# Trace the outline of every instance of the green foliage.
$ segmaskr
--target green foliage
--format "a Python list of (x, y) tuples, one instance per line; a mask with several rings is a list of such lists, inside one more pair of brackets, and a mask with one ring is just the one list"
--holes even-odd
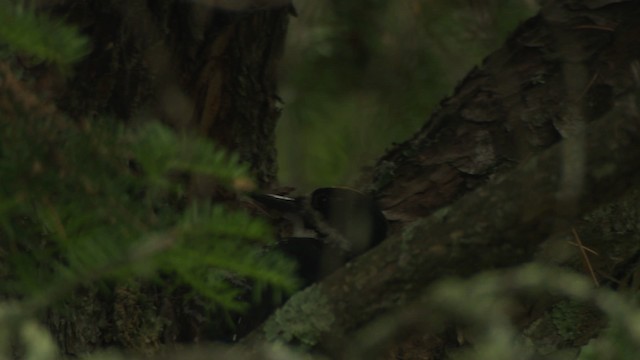
[(16, 303), (2, 302), (0, 305), (0, 336), (0, 357), (5, 358), (15, 358), (15, 347), (16, 343), (11, 341), (17, 340), (24, 350), (22, 358), (32, 360), (43, 360), (56, 359), (58, 350), (52, 336), (46, 328), (33, 319), (24, 317), (21, 313), (20, 308)]
[(148, 181), (162, 188), (170, 186), (173, 182), (165, 176), (173, 171), (183, 171), (212, 176), (229, 182), (247, 175), (247, 165), (239, 163), (238, 157), (234, 154), (228, 154), (221, 150), (215, 148), (211, 143), (197, 139), (195, 145), (193, 136), (186, 134), (177, 135), (169, 131), (164, 127), (158, 124), (149, 124), (133, 134), (132, 139), (132, 150), (135, 158), (140, 164)]
[(30, 86), (30, 75), (11, 67), (19, 59), (26, 59), (28, 63), (48, 62), (65, 70), (89, 51), (88, 40), (74, 28), (42, 12), (0, 0), (0, 51), (5, 58), (1, 75), (12, 81), (3, 82), (0, 121), (0, 293), (3, 299), (15, 299), (16, 303), (0, 305), (0, 359), (10, 353), (14, 340), (25, 346), (25, 358), (42, 359), (55, 358), (57, 350), (52, 344), (49, 334), (36, 326), (32, 314), (58, 303), (62, 312), (68, 304), (75, 304), (74, 291), (85, 286), (102, 291), (114, 290), (109, 284), (128, 284), (139, 282), (149, 286), (155, 282), (167, 292), (177, 288), (182, 296), (186, 290), (197, 296), (198, 303), (221, 312), (244, 310), (252, 299), (245, 294), (250, 287), (256, 302), (268, 287), (275, 298), (294, 291), (299, 284), (294, 276), (295, 263), (269, 248), (273, 243), (273, 231), (267, 223), (241, 210), (233, 210), (192, 190), (203, 183), (232, 194), (235, 184), (251, 184), (247, 165), (240, 162), (238, 157), (219, 148), (206, 139), (188, 133), (178, 132), (152, 121), (126, 128), (119, 119), (110, 119), (98, 114), (94, 118), (70, 119), (58, 111)]
[(244, 306), (238, 299), (240, 289), (230, 283), (248, 279), (255, 281), (257, 290), (269, 285), (280, 291), (292, 291), (297, 284), (292, 278), (293, 264), (277, 254), (262, 249), (272, 238), (267, 224), (242, 212), (229, 210), (205, 200), (185, 201), (185, 190), (179, 180), (181, 173), (193, 176), (214, 176), (218, 184), (229, 184), (238, 178), (247, 177), (246, 166), (205, 140), (184, 134), (178, 135), (158, 123), (150, 123), (133, 130), (121, 129), (104, 120), (80, 127), (64, 119), (25, 118), (18, 121), (6, 121), (0, 127), (0, 234), (2, 238), (3, 278), (0, 288), (3, 293), (37, 298), (37, 305), (46, 305), (75, 286), (105, 278), (121, 279), (136, 275), (173, 274), (180, 284), (186, 284), (225, 309), (239, 310)]
[[(609, 289), (594, 287), (591, 279), (569, 270), (538, 264), (528, 264), (515, 269), (487, 272), (466, 280), (447, 279), (435, 284), (425, 296), (426, 302), (437, 315), (430, 319), (430, 326), (436, 327), (453, 319), (464, 325), (475, 346), (459, 352), (453, 359), (535, 359), (547, 354), (550, 358), (566, 358), (561, 355), (567, 351), (574, 359), (579, 347), (570, 345), (585, 339), (578, 332), (585, 326), (592, 328), (600, 323), (590, 317), (595, 308), (599, 311), (598, 316), (605, 317), (609, 326), (599, 337), (580, 349), (580, 359), (632, 359), (640, 350), (640, 311), (636, 302)], [(520, 299), (524, 296), (543, 296), (547, 299), (550, 294), (561, 300), (547, 314), (540, 317), (524, 331), (524, 336), (511, 322), (507, 312), (514, 307), (513, 299)], [(535, 327), (536, 323), (548, 321), (555, 326), (546, 327), (539, 344), (531, 328)], [(547, 343), (551, 339), (556, 342)]]
[(21, 6), (14, 6), (6, 0), (1, 0), (0, 6), (0, 44), (8, 46), (12, 52), (33, 56), (39, 60), (48, 61), (61, 65), (68, 65), (78, 60), (89, 52), (89, 44), (87, 38), (81, 35), (76, 28), (65, 24), (60, 21), (38, 14)]

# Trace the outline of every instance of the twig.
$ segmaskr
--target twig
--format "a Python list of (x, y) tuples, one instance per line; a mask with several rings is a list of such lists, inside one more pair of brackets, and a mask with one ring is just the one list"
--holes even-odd
[(596, 287), (600, 286), (599, 282), (597, 278), (587, 255), (586, 250), (597, 255), (599, 254), (593, 250), (588, 248), (583, 245), (577, 232), (573, 227), (572, 232), (576, 241), (577, 246), (580, 250), (585, 266), (589, 272)]

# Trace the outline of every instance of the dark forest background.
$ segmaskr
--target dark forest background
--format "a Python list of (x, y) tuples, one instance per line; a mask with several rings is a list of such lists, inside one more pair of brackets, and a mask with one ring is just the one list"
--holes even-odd
[[(0, 358), (31, 359), (83, 358), (88, 359), (160, 358), (173, 359), (635, 359), (640, 351), (638, 294), (640, 254), (639, 163), (640, 5), (632, 0), (459, 0), (287, 2), (282, 0), (34, 1), (0, 0)], [(301, 273), (308, 259), (320, 262), (338, 257), (312, 246), (294, 254), (283, 250), (294, 235), (295, 219), (257, 200), (264, 192), (297, 197), (326, 186), (347, 186), (361, 198), (374, 199), (387, 220), (387, 239), (311, 285)], [(314, 210), (312, 200), (298, 200), (298, 211)], [(320, 207), (310, 221), (325, 230)]]

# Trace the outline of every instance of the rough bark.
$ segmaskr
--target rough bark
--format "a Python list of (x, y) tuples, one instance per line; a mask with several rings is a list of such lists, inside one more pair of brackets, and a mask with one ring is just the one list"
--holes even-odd
[(286, 6), (246, 12), (232, 12), (209, 7), (205, 3), (168, 0), (148, 2), (138, 0), (126, 2), (80, 3), (64, 1), (54, 9), (76, 24), (92, 39), (93, 51), (75, 69), (75, 75), (58, 95), (58, 105), (66, 112), (78, 118), (90, 117), (96, 114), (113, 115), (121, 121), (139, 120), (139, 116), (154, 116), (175, 127), (207, 136), (226, 148), (236, 152), (253, 167), (254, 174), (260, 185), (265, 186), (274, 181), (276, 172), (274, 140), (274, 131), (279, 112), (275, 80), (277, 62), (283, 48), (290, 8)]
[[(393, 148), (378, 163), (373, 175), (373, 186), (389, 218), (404, 223), (432, 213), (436, 209), (453, 201), (465, 193), (483, 184), (494, 174), (510, 169), (523, 160), (560, 140), (566, 133), (568, 95), (564, 68), (567, 63), (578, 63), (586, 67), (587, 78), (579, 93), (585, 121), (593, 121), (609, 111), (618, 97), (635, 89), (635, 68), (638, 26), (633, 20), (639, 10), (637, 4), (628, 1), (602, 2), (601, 6), (564, 1), (552, 3), (539, 14), (521, 25), (499, 50), (488, 56), (478, 68), (472, 70), (458, 86), (453, 95), (442, 102), (440, 107), (412, 139)], [(567, 55), (567, 42), (578, 49)]]
[[(333, 276), (291, 299), (289, 303), (250, 338), (285, 339), (314, 346), (328, 346), (380, 314), (412, 301), (429, 283), (447, 276), (467, 276), (487, 269), (504, 268), (536, 259), (581, 267), (579, 251), (566, 244), (573, 226), (586, 245), (600, 252), (594, 263), (597, 277), (620, 282), (623, 269), (633, 268), (639, 250), (636, 221), (637, 209), (626, 199), (638, 185), (638, 117), (635, 109), (638, 65), (640, 42), (640, 26), (637, 21), (640, 5), (631, 1), (558, 1), (547, 4), (540, 14), (521, 25), (500, 50), (488, 56), (481, 66), (472, 71), (413, 138), (393, 149), (380, 160), (372, 176), (372, 188), (395, 228), (390, 239)], [(539, 343), (552, 344), (554, 349), (582, 344), (599, 331), (603, 321), (593, 321), (573, 339), (547, 339), (558, 334), (527, 333)], [(288, 312), (303, 314), (304, 325), (286, 320)], [(625, 236), (612, 240), (613, 223), (625, 230)], [(446, 346), (441, 339), (433, 339), (432, 355)], [(549, 304), (536, 314), (544, 322), (545, 310), (552, 311)], [(623, 220), (613, 212), (624, 212)]]
[[(90, 122), (94, 116), (109, 116), (130, 126), (149, 117), (157, 118), (177, 129), (208, 137), (218, 144), (236, 153), (250, 165), (259, 186), (267, 186), (274, 181), (276, 172), (274, 138), (274, 131), (279, 112), (275, 81), (276, 65), (284, 43), (290, 7), (286, 5), (249, 11), (227, 11), (207, 6), (206, 2), (170, 0), (154, 1), (130, 1), (82, 2), (70, 1), (42, 2), (47, 9), (78, 25), (90, 38), (93, 51), (75, 67), (72, 78), (58, 81), (53, 95), (57, 106), (79, 122)], [(182, 298), (179, 293), (132, 281), (128, 284), (119, 284), (110, 291), (101, 291), (93, 288), (81, 289), (72, 297), (47, 312), (47, 321), (66, 355), (78, 355), (100, 348), (113, 346), (149, 352), (166, 343), (202, 341), (221, 334), (221, 326), (228, 332), (224, 319), (210, 316), (197, 301)], [(216, 194), (214, 185), (209, 181), (204, 192), (193, 196), (225, 195)]]

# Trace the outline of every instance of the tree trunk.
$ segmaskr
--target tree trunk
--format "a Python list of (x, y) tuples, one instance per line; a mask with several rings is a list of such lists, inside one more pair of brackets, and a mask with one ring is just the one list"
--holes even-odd
[(135, 115), (154, 116), (175, 127), (207, 136), (220, 145), (241, 155), (242, 159), (252, 165), (253, 172), (260, 185), (266, 186), (275, 180), (276, 170), (274, 140), (274, 131), (279, 112), (275, 81), (277, 61), (282, 53), (290, 9), (288, 6), (245, 12), (224, 11), (194, 2), (167, 0), (151, 2), (137, 0), (124, 3), (110, 2), (95, 4), (65, 2), (54, 9), (81, 26), (82, 31), (91, 36), (93, 51), (76, 68), (75, 76), (69, 81), (71, 85), (58, 95), (58, 103), (62, 109), (78, 118), (88, 117), (94, 114), (111, 114), (123, 121), (131, 121)]
[[(639, 22), (640, 4), (632, 1), (557, 1), (548, 3), (538, 15), (522, 24), (499, 50), (487, 57), (481, 66), (471, 72), (412, 139), (395, 147), (379, 161), (371, 177), (371, 186), (393, 226), (391, 238), (350, 265), (291, 299), (278, 315), (269, 319), (263, 328), (249, 338), (285, 339), (313, 346), (346, 345), (342, 340), (372, 319), (416, 300), (426, 287), (438, 279), (450, 276), (468, 276), (486, 270), (511, 266), (535, 260), (582, 268), (583, 256), (569, 242), (580, 236), (584, 245), (600, 253), (592, 262), (594, 281), (618, 285), (635, 265), (640, 249), (635, 219), (638, 177), (638, 118), (635, 95), (638, 79)], [(541, 354), (583, 345), (603, 327), (601, 317), (584, 324), (588, 331), (577, 331), (568, 337), (532, 330), (527, 333)], [(406, 357), (435, 358), (460, 344), (450, 337), (431, 335), (418, 347), (414, 338), (401, 353)], [(544, 299), (542, 309), (520, 323), (524, 327), (546, 322), (552, 307)], [(615, 236), (612, 223), (624, 230), (624, 236)], [(288, 312), (305, 314), (286, 321)]]
[[(290, 9), (288, 5), (248, 11), (231, 11), (207, 6), (205, 2), (192, 2), (175, 0), (149, 1), (125, 1), (89, 2), (59, 1), (49, 9), (76, 24), (89, 36), (92, 44), (92, 52), (75, 67), (73, 76), (54, 94), (57, 106), (77, 120), (89, 122), (94, 115), (110, 116), (131, 126), (142, 119), (154, 117), (179, 130), (208, 137), (218, 144), (240, 155), (241, 159), (250, 165), (258, 186), (265, 187), (274, 182), (276, 173), (274, 131), (279, 112), (275, 81), (277, 62), (283, 48)], [(226, 320), (209, 315), (197, 302), (182, 298), (175, 293), (133, 282), (115, 286), (113, 293), (106, 294), (92, 288), (84, 289), (48, 313), (48, 321), (65, 354), (78, 355), (100, 348), (115, 346), (149, 352), (164, 343), (204, 341), (221, 335)], [(205, 190), (193, 196), (219, 196), (208, 182)]]
[[(490, 55), (459, 84), (453, 96), (443, 101), (440, 108), (410, 140), (393, 148), (379, 161), (372, 178), (380, 200), (390, 219), (405, 222), (430, 214), (433, 210), (451, 202), (463, 194), (485, 183), (490, 176), (512, 168), (524, 159), (570, 135), (567, 106), (577, 101), (584, 121), (588, 122), (599, 118), (610, 110), (618, 97), (634, 89), (634, 35), (638, 29), (630, 18), (639, 11), (633, 2), (615, 2), (620, 4), (590, 8), (586, 5), (572, 8), (565, 2), (555, 2), (540, 14), (521, 25), (499, 50)], [(583, 73), (568, 73), (581, 66)]]

